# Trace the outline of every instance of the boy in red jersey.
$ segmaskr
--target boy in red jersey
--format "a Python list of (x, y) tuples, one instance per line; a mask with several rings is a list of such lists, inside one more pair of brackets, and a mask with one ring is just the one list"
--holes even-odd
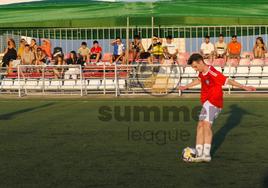
[(257, 89), (251, 86), (246, 86), (242, 85), (235, 81), (227, 78), (222, 73), (218, 71), (212, 66), (205, 64), (203, 57), (199, 54), (192, 54), (188, 61), (188, 65), (191, 65), (193, 69), (199, 72), (198, 78), (194, 80), (190, 83), (185, 86), (180, 86), (178, 89), (182, 91), (195, 86), (201, 84), (201, 102), (203, 106), (199, 117), (199, 121), (197, 127), (196, 141), (196, 145), (197, 157), (192, 162), (210, 162), (211, 160), (210, 152), (212, 140), (212, 129), (211, 129), (213, 122), (217, 117), (221, 110), (223, 106), (223, 95), (222, 86), (227, 84), (243, 89), (247, 91), (254, 91)]

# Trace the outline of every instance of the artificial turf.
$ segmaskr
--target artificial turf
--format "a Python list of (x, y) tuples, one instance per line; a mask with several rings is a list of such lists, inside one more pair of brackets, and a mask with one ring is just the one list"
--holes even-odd
[[(91, 187), (124, 188), (129, 187), (134, 188), (199, 187), (249, 188), (268, 187), (268, 123), (267, 114), (268, 102), (267, 98), (251, 99), (226, 99), (224, 110), (214, 124), (214, 130), (213, 161), (208, 164), (186, 164), (180, 158), (182, 149), (187, 146), (194, 146), (196, 121), (192, 111), (199, 103), (198, 99), (173, 99), (157, 98), (155, 99), (96, 99), (92, 100), (82, 99), (58, 100), (54, 99), (26, 100), (0, 100), (0, 187)], [(135, 119), (133, 109), (136, 107), (158, 107), (161, 111), (160, 120), (155, 120), (153, 115), (148, 121)], [(190, 112), (185, 120), (182, 112), (179, 121), (175, 121), (171, 118), (164, 121), (163, 107), (186, 107)], [(115, 117), (115, 107), (122, 110), (126, 107), (132, 109), (130, 117), (131, 120), (120, 120)], [(110, 108), (110, 112), (106, 110), (111, 117), (107, 118), (98, 111), (104, 108)], [(137, 136), (138, 132), (145, 134), (141, 137)], [(121, 111), (122, 116), (125, 111)]]

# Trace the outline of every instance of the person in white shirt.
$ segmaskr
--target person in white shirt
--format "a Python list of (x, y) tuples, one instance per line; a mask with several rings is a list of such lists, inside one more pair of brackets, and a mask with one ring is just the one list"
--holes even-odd
[(215, 51), (214, 46), (210, 41), (210, 37), (208, 35), (207, 37), (206, 35), (205, 40), (201, 45), (201, 47), (200, 52), (204, 59), (208, 59), (213, 61), (214, 51)]
[(178, 53), (178, 46), (173, 40), (172, 36), (170, 35), (166, 37), (166, 44), (165, 42), (163, 46), (167, 47), (167, 50), (170, 57), (171, 60), (172, 58), (172, 61), (176, 61)]
[(218, 42), (215, 43), (215, 58), (222, 58), (226, 60), (227, 50), (227, 45), (224, 41), (224, 36), (225, 35), (221, 34), (220, 33)]

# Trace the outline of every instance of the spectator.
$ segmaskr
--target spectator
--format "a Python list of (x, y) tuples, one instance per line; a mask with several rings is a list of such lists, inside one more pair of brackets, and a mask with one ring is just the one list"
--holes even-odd
[(159, 61), (160, 62), (162, 62), (163, 52), (162, 44), (162, 40), (156, 36), (155, 35), (152, 39), (152, 44), (149, 46), (148, 51), (148, 53), (149, 51), (151, 55), (148, 59), (148, 61), (151, 65), (155, 60), (155, 59)]
[(43, 52), (41, 47), (37, 47), (37, 49), (35, 55), (35, 65), (42, 65), (46, 63), (46, 56), (44, 52)]
[(49, 40), (45, 39), (43, 39), (43, 43), (41, 47), (46, 56), (47, 57), (51, 60), (52, 59), (51, 46), (51, 42)]
[[(64, 67), (60, 66), (58, 66), (54, 68), (54, 70), (55, 78), (59, 79), (63, 78), (64, 72)], [(55, 64), (56, 65), (65, 65), (65, 63), (64, 59), (62, 55), (58, 55), (57, 57), (56, 55)]]
[(102, 49), (98, 42), (99, 41), (94, 41), (93, 44), (93, 46), (90, 51), (90, 59), (95, 59), (96, 62), (100, 62), (99, 61), (102, 57)]
[(23, 52), (21, 57), (21, 61), (23, 65), (32, 65), (35, 59), (34, 53), (32, 51), (31, 53), (30, 46), (31, 45), (26, 44), (25, 47), (24, 52)]
[(37, 50), (38, 47), (35, 39), (31, 39), (30, 48), (33, 53), (36, 54)]
[(227, 45), (224, 41), (224, 36), (225, 35), (221, 34), (220, 33), (218, 42), (215, 43), (215, 57), (218, 58), (222, 58), (226, 60), (227, 49)]
[(87, 43), (86, 42), (82, 42), (80, 48), (78, 50), (79, 57), (79, 61), (84, 62), (82, 63), (87, 63), (85, 62), (89, 61), (89, 59), (90, 49), (87, 47)]
[(201, 45), (201, 47), (200, 52), (204, 59), (208, 59), (212, 61), (213, 61), (214, 51), (215, 51), (214, 46), (210, 41), (210, 37), (208, 35), (207, 37), (206, 35), (205, 40)]
[(174, 62), (177, 58), (178, 50), (178, 46), (173, 40), (172, 35), (171, 37), (170, 35), (166, 37), (166, 43), (163, 45), (166, 46), (169, 54), (172, 58), (171, 58)]
[(111, 44), (114, 48), (113, 54), (110, 62), (112, 62), (110, 63), (116, 62), (116, 63), (120, 61), (123, 63), (124, 63), (125, 59), (124, 60), (125, 52), (125, 46), (122, 42), (121, 38), (120, 37), (116, 37), (116, 41), (115, 39)]
[(241, 47), (241, 45), (237, 40), (237, 36), (235, 35), (232, 36), (232, 40), (228, 45), (227, 51), (228, 53), (228, 59), (237, 59), (239, 63), (240, 59)]
[(75, 51), (71, 51), (70, 54), (70, 56), (67, 60), (67, 64), (70, 65), (77, 64), (78, 62), (78, 60), (77, 55)]
[(7, 44), (8, 47), (5, 49), (4, 54), (2, 61), (3, 61), (3, 65), (1, 66), (5, 67), (9, 66), (9, 62), (13, 60), (16, 60), (17, 58), (17, 54), (15, 42), (13, 39), (8, 39)]
[(265, 58), (265, 54), (267, 51), (267, 49), (265, 45), (262, 37), (258, 37), (256, 40), (256, 42), (253, 49), (254, 57), (255, 58)]
[(135, 35), (134, 37), (134, 41), (132, 42), (131, 42), (130, 46), (130, 50), (133, 54), (133, 59), (134, 63), (138, 58), (139, 60), (141, 53), (144, 53), (144, 49), (141, 40), (140, 42), (140, 37), (139, 35)]
[(17, 55), (20, 60), (21, 58), (21, 57), (24, 51), (25, 47), (25, 46), (27, 43), (25, 39), (21, 39), (20, 42), (20, 44), (18, 50), (18, 54)]
[(168, 61), (170, 64), (170, 60), (172, 62), (174, 62), (174, 56), (169, 53), (168, 48), (167, 46), (163, 46), (162, 50), (163, 48), (163, 55), (162, 59), (161, 64), (167, 64)]

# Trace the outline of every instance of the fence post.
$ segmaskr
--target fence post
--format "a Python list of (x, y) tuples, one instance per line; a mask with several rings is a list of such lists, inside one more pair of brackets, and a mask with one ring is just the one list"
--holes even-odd
[(83, 66), (79, 65), (80, 71), (80, 77), (81, 91), (81, 98), (83, 95), (83, 88), (84, 82), (82, 81), (84, 81), (82, 77), (82, 67)]
[[(232, 78), (231, 77), (231, 63), (229, 63), (229, 78), (228, 79)], [(231, 87), (232, 86), (228, 85), (228, 94), (231, 94)], [(227, 60), (227, 62), (228, 62), (228, 61)]]
[(117, 98), (118, 94), (118, 86), (117, 73), (117, 65), (115, 62), (115, 95)]
[(127, 17), (127, 21), (126, 36), (126, 62), (128, 65), (129, 61), (129, 43), (130, 45), (129, 40), (129, 17)]
[(20, 65), (18, 65), (17, 72), (18, 72), (18, 76), (19, 88), (19, 97), (21, 97), (21, 90), (20, 77)]

